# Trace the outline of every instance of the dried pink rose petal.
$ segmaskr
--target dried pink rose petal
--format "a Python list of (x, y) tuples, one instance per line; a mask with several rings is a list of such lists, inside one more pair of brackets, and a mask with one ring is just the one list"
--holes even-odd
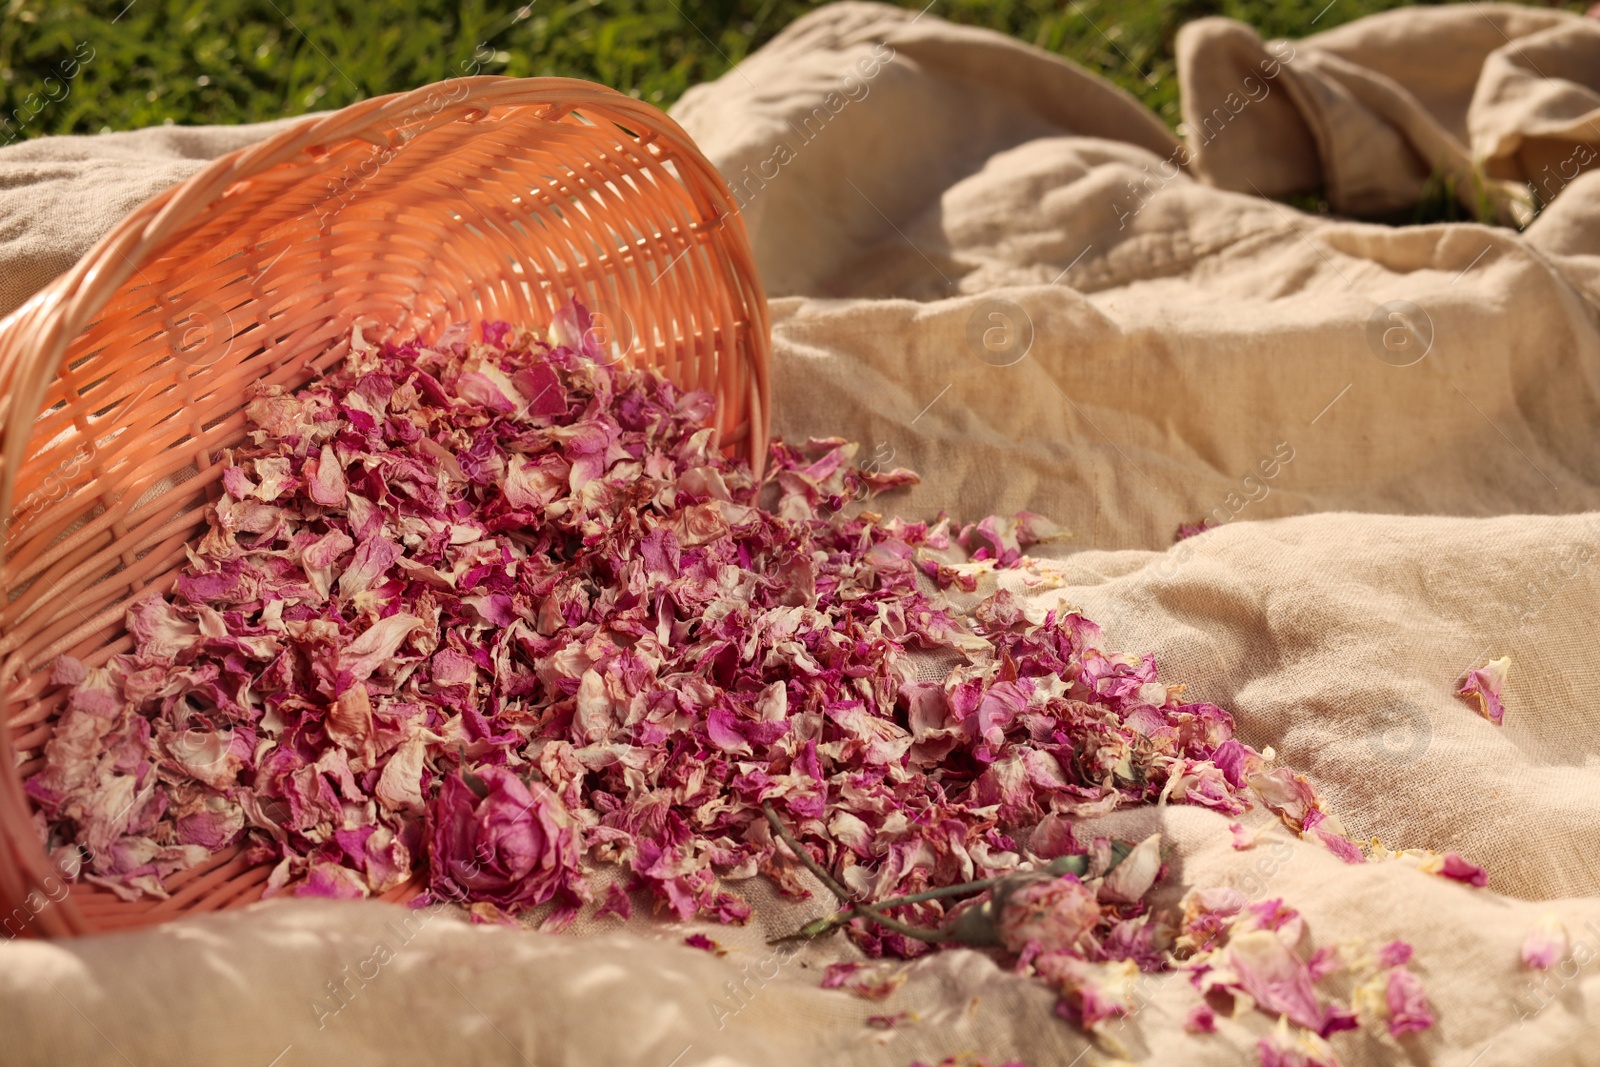
[(843, 961), (828, 965), (825, 970), (821, 985), (824, 989), (840, 988), (848, 978), (861, 971), (869, 969), (869, 965), (858, 961)]
[(1317, 997), (1311, 975), (1305, 962), (1298, 958), (1282, 940), (1269, 931), (1259, 930), (1238, 934), (1229, 940), (1227, 959), (1234, 980), (1226, 984), (1249, 995), (1256, 1005), (1271, 1015), (1282, 1015), (1299, 1025), (1313, 1031), (1320, 1031), (1327, 1020), (1326, 1012)]
[(1339, 1067), (1339, 1062), (1332, 1048), (1324, 1039), (1313, 1033), (1297, 1027), (1291, 1028), (1286, 1019), (1280, 1019), (1276, 1031), (1258, 1040), (1257, 1047), (1259, 1067)]
[(1379, 966), (1386, 967), (1403, 966), (1411, 960), (1413, 953), (1413, 948), (1408, 942), (1397, 940), (1385, 943), (1378, 951), (1377, 960)]
[(1130, 960), (1109, 964), (1091, 963), (1063, 950), (1040, 955), (1033, 963), (1034, 971), (1055, 986), (1060, 995), (1056, 1008), (1057, 1014), (1092, 1031), (1104, 1030), (1109, 1021), (1129, 1013), (1132, 1009), (1134, 989), (1139, 971)]
[(1535, 926), (1527, 935), (1521, 947), (1521, 956), (1523, 963), (1532, 969), (1547, 970), (1566, 955), (1568, 946), (1568, 937), (1564, 926), (1557, 916), (1547, 913), (1542, 915)]
[(609, 915), (614, 915), (625, 921), (631, 918), (633, 913), (632, 901), (628, 893), (618, 884), (612, 883), (606, 889), (602, 903), (595, 913), (597, 918)]
[(1307, 817), (1318, 810), (1315, 792), (1306, 778), (1285, 768), (1270, 772), (1254, 774), (1249, 779), (1249, 784), (1261, 798), (1263, 803), (1276, 814), (1292, 829), (1298, 832), (1303, 828)]
[(727, 955), (727, 950), (713, 939), (702, 933), (697, 933), (686, 936), (682, 941), (685, 945), (720, 956)]
[(1395, 1036), (1429, 1028), (1434, 1024), (1435, 1018), (1427, 1000), (1420, 981), (1416, 975), (1402, 967), (1395, 967), (1388, 972), (1386, 998), (1389, 1015), (1388, 1026), (1391, 1034)]
[(1137, 903), (1142, 899), (1156, 880), (1162, 866), (1161, 853), (1161, 834), (1152, 834), (1142, 840), (1104, 879), (1097, 896), (1102, 900), (1127, 904)]
[(1458, 695), (1476, 698), (1480, 712), (1496, 726), (1502, 725), (1504, 710), (1501, 693), (1509, 672), (1511, 661), (1508, 655), (1488, 662), (1484, 667), (1470, 670), (1458, 690)]
[(1216, 1019), (1215, 1012), (1208, 1005), (1201, 1003), (1190, 1010), (1185, 1022), (1185, 1030), (1191, 1034), (1212, 1033), (1216, 1032)]
[(904, 969), (850, 962), (831, 964), (826, 970), (822, 983), (822, 988), (842, 988), (864, 999), (873, 1000), (884, 1000), (904, 984), (908, 976)]
[(1447, 878), (1480, 888), (1486, 886), (1489, 873), (1481, 866), (1466, 859), (1454, 850), (1443, 854), (1423, 849), (1409, 849), (1393, 852), (1385, 850), (1375, 844), (1373, 855), (1388, 859), (1400, 861), (1425, 873)]
[(1480, 888), (1486, 886), (1488, 879), (1488, 873), (1484, 868), (1465, 859), (1458, 852), (1450, 851), (1443, 854), (1437, 873), (1444, 877)]
[(1320, 844), (1347, 864), (1359, 864), (1367, 861), (1359, 846), (1342, 835), (1321, 828), (1311, 831), (1312, 837)]
[(309, 896), (336, 899), (360, 899), (368, 894), (366, 886), (357, 874), (346, 867), (333, 863), (320, 863), (312, 866), (305, 880), (295, 887), (294, 894), (298, 896)]
[(1345, 965), (1337, 945), (1322, 945), (1315, 949), (1307, 963), (1307, 971), (1314, 983), (1320, 981), (1329, 974), (1344, 969)]

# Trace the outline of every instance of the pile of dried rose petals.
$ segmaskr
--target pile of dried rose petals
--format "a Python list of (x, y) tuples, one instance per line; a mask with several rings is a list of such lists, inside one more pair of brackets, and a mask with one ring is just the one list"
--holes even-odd
[[(751, 912), (737, 885), (761, 873), (795, 896), (807, 893), (761, 812), (768, 801), (823, 866), (868, 902), (1030, 869), (1064, 856), (1085, 856), (1086, 873), (1016, 895), (1000, 919), (1000, 943), (1062, 992), (1063, 1011), (1091, 1025), (1120, 1010), (1101, 990), (1113, 972), (1195, 967), (1198, 982), (1282, 1012), (1318, 1041), (1334, 1024), (1302, 995), (1288, 1011), (1258, 990), (1261, 930), (1211, 904), (1197, 919), (1231, 931), (1220, 945), (1191, 940), (1187, 961), (1173, 957), (1174, 927), (1155, 920), (1142, 897), (1164, 871), (1155, 842), (1111, 872), (1111, 841), (1075, 832), (1074, 819), (1156, 802), (1183, 802), (1237, 815), (1259, 804), (1352, 863), (1365, 859), (1304, 780), (1235, 738), (1230, 714), (1158, 681), (1154, 659), (1101, 650), (1098, 626), (1067, 608), (1041, 613), (998, 591), (966, 616), (944, 597), (1061, 532), (1030, 513), (958, 529), (838, 510), (915, 475), (854, 467), (856, 446), (837, 439), (773, 445), (771, 472), (758, 484), (704, 426), (714, 401), (653, 374), (606, 365), (579, 306), (567, 307), (544, 338), (491, 322), (478, 342), (457, 326), (431, 345), (367, 346), (356, 332), (344, 367), (294, 394), (267, 387), (248, 406), (251, 444), (221, 455), (224, 491), (174, 588), (129, 608), (133, 648), (94, 668), (62, 658), (54, 680), (72, 687), (42, 768), (27, 783), (50, 849), (87, 852), (83, 876), (124, 896), (165, 895), (164, 880), (232, 847), (273, 868), (267, 891), (350, 898), (389, 891), (424, 869), (432, 898), (462, 901), (490, 919), (549, 904), (546, 927), (561, 927), (586, 906), (627, 917), (637, 891), (678, 916), (741, 922)], [(929, 946), (859, 919), (846, 928), (868, 955), (916, 956)], [(891, 909), (901, 921), (937, 928), (975, 902), (933, 899)], [(916, 652), (960, 659), (943, 681), (918, 680)], [(613, 864), (626, 874), (602, 890), (595, 872)], [(1264, 934), (1293, 949), (1281, 923)]]

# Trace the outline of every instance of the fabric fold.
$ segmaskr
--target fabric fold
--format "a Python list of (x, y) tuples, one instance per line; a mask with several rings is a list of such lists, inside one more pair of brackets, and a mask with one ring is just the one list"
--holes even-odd
[[(1076, 531), (1047, 558), (992, 579), (1039, 612), (1070, 605), (1104, 624), (1108, 647), (1156, 655), (1162, 678), (1235, 713), (1241, 737), (1311, 775), (1355, 839), (1463, 853), (1490, 871), (1479, 890), (1394, 862), (1345, 863), (1325, 848), (1270, 827), (1241, 850), (1222, 815), (1176, 804), (1096, 816), (1083, 830), (1165, 842), (1159, 904), (1172, 908), (1189, 888), (1231, 886), (1256, 902), (1281, 897), (1305, 915), (1310, 948), (1363, 939), (1409, 939), (1437, 1027), (1397, 1039), (1333, 1036), (1345, 1067), (1422, 1061), (1450, 1067), (1592, 1062), (1600, 951), (1600, 757), (1591, 611), (1600, 586), (1600, 234), (1600, 23), (1563, 13), (1491, 3), (1395, 11), (1290, 42), (1220, 18), (1189, 23), (1176, 42), (1183, 123), (1175, 135), (1128, 94), (1068, 62), (997, 34), (878, 4), (840, 3), (809, 13), (717, 82), (691, 89), (673, 111), (733, 186), (773, 305), (775, 431), (788, 438), (844, 435), (924, 481), (873, 505), (915, 519), (1034, 510)], [(797, 903), (759, 877), (740, 882), (755, 916), (744, 928), (582, 916), (573, 937), (470, 927), (453, 915), (364, 904), (279, 902), (130, 935), (0, 946), (0, 1024), (19, 1063), (437, 1063), (895, 1065), (968, 1054), (1040, 1064), (1088, 1062), (1084, 1032), (1052, 1014), (1053, 995), (975, 951), (953, 951), (912, 963), (906, 986), (882, 1003), (819, 987), (825, 966), (858, 954), (839, 939), (780, 956), (768, 942), (829, 908), (823, 891)], [(0, 314), (22, 302), (142, 199), (278, 125), (51, 139), (0, 150)], [(1134, 1063), (1249, 1063), (1274, 1020), (1250, 1011), (1197, 1036), (1182, 1026), (1198, 995), (1184, 975), (1148, 976), (1118, 1037)], [(1352, 216), (1404, 216), (1438, 190), (1530, 225), (1381, 226)], [(1457, 691), (1468, 671), (1507, 656), (1512, 664), (1499, 726)], [(1571, 949), (1546, 973), (1521, 962), (1523, 938), (1557, 924)], [(726, 956), (680, 945), (691, 932), (713, 937)], [(1333, 215), (1290, 207), (1321, 194)]]

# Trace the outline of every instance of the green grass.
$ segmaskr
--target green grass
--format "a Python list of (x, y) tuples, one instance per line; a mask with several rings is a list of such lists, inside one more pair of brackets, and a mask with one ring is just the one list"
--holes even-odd
[[(0, 0), (0, 145), (48, 134), (100, 132), (163, 124), (233, 124), (334, 109), (367, 97), (409, 89), (464, 73), (567, 76), (594, 80), (666, 108), (691, 85), (717, 78), (799, 16), (821, 5), (805, 0), (423, 0), (410, 4), (340, 0), (63, 0)], [(1200, 17), (1219, 14), (1251, 23), (1266, 37), (1302, 37), (1378, 11), (1404, 6), (1403, 0), (932, 0), (891, 0), (956, 22), (994, 29), (1071, 59), (1134, 93), (1173, 128), (1180, 122), (1173, 42), (1180, 25)], [(1420, 203), (1409, 222), (1435, 222), (1467, 217), (1450, 188), (1440, 185)], [(1289, 200), (1306, 210), (1328, 213), (1327, 203), (1315, 194)], [(1585, 0), (1550, 4), (1582, 11)], [(1426, 62), (1425, 42), (1419, 42), (1419, 62)]]
[[(335, 108), (366, 97), (407, 89), (469, 70), (512, 75), (564, 75), (599, 81), (665, 107), (695, 83), (716, 78), (798, 16), (818, 5), (797, 0), (540, 0), (527, 4), (490, 0), (425, 0), (409, 5), (326, 0), (144, 0), (107, 2), (0, 0), (0, 143), (39, 135), (125, 129), (163, 123), (240, 123)], [(1179, 25), (1216, 13), (1248, 21), (1269, 36), (1300, 36), (1401, 4), (1395, 0), (1282, 0), (935, 0), (931, 12), (956, 22), (991, 27), (1070, 58), (1134, 92), (1173, 126), (1179, 117), (1172, 42)], [(904, 0), (904, 6), (920, 9), (927, 0)]]

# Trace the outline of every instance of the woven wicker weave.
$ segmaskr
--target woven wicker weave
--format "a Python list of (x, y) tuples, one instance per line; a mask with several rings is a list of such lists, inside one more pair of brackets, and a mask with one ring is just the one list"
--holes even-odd
[(269, 872), (232, 851), (170, 880), (171, 898), (124, 901), (88, 883), (67, 884), (40, 843), (38, 818), (21, 785), (40, 764), (65, 692), (48, 681), (51, 660), (66, 652), (94, 666), (131, 647), (123, 611), (136, 595), (167, 590), (220, 485), (217, 451), (242, 439), (247, 388), (258, 381), (298, 385), (343, 356), (354, 324), (370, 339), (430, 337), (452, 322), (540, 324), (574, 295), (596, 310), (601, 342), (618, 356), (656, 367), (682, 385), (713, 391), (724, 443), (739, 445), (758, 468), (765, 452), (768, 403), (768, 316), (741, 219), (722, 179), (675, 124), (655, 108), (580, 80), (476, 77), (359, 103), (222, 158), (133, 212), (75, 266), (0, 324), (0, 558), (0, 706), (11, 729), (0, 729), (0, 920), (7, 936), (70, 934), (132, 927), (257, 899)]

